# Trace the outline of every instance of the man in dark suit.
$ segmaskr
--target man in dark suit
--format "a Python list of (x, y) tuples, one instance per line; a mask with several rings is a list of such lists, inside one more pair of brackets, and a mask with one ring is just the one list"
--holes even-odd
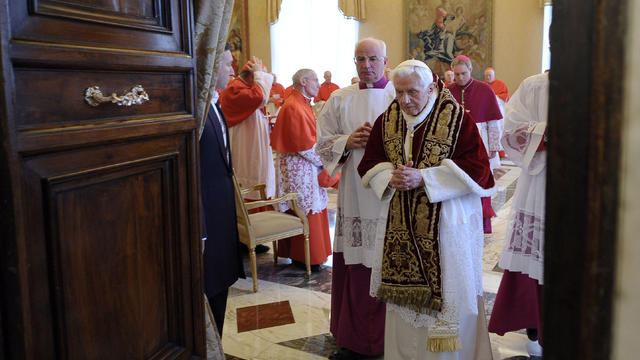
[[(205, 291), (216, 323), (221, 337), (222, 333), (229, 287), (240, 277), (245, 278), (238, 238), (232, 165), (227, 123), (217, 103), (218, 93), (214, 91), (203, 132), (200, 139), (201, 192), (203, 216), (204, 246), (204, 265)], [(217, 75), (216, 89), (224, 89), (233, 73), (231, 53), (227, 48), (223, 54), (223, 60)]]

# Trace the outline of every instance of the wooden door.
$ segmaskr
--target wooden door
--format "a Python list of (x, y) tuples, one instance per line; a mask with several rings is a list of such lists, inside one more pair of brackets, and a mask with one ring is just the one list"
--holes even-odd
[(618, 214), (620, 202), (621, 145), (624, 110), (624, 85), (629, 75), (626, 66), (638, 66), (626, 63), (627, 51), (637, 51), (628, 45), (627, 31), (630, 1), (624, 0), (573, 1), (554, 1), (551, 47), (552, 57), (550, 79), (549, 116), (547, 158), (547, 184), (545, 230), (544, 341), (544, 360), (568, 359), (597, 360), (611, 358), (613, 306), (614, 293), (618, 230)]
[[(1, 344), (8, 359), (180, 359), (204, 356), (204, 342), (197, 174), (197, 128), (194, 116), (194, 62), (192, 40), (192, 8), (189, 0), (0, 0), (2, 87), (0, 91), (2, 120), (0, 131), (2, 146), (0, 156), (2, 247)], [(121, 104), (111, 103), (110, 94), (122, 97), (139, 84), (142, 90), (123, 97)], [(102, 97), (86, 93), (91, 88), (102, 93)]]

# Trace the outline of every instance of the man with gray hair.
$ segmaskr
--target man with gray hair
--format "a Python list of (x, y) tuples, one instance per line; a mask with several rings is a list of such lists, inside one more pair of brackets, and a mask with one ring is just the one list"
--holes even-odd
[[(300, 69), (292, 77), (294, 89), (278, 113), (276, 124), (271, 134), (271, 146), (276, 152), (276, 162), (278, 197), (290, 192), (298, 193), (298, 204), (307, 216), (309, 227), (310, 262), (312, 271), (320, 271), (320, 265), (326, 261), (331, 252), (331, 243), (327, 211), (328, 196), (326, 190), (319, 185), (318, 176), (322, 171), (322, 162), (315, 150), (316, 144), (316, 118), (310, 105), (311, 99), (318, 94), (319, 84), (316, 73), (309, 69)], [(300, 235), (295, 237), (279, 241), (278, 246), (278, 256), (291, 258), (294, 264), (304, 268), (305, 256), (304, 236)], [(287, 203), (280, 203), (280, 211), (290, 210)]]
[(338, 199), (338, 209), (335, 230), (332, 281), (330, 330), (342, 350), (331, 357), (338, 359), (359, 358), (363, 355), (374, 356), (381, 354), (384, 348), (384, 329), (385, 305), (369, 295), (369, 286), (374, 250), (374, 243), (379, 213), (377, 207), (379, 203), (372, 189), (364, 189), (357, 171), (357, 167), (364, 153), (372, 123), (386, 108), (395, 96), (393, 87), (384, 76), (387, 60), (385, 43), (379, 39), (365, 38), (356, 45), (354, 61), (360, 82), (333, 92), (319, 114), (317, 127), (317, 150), (327, 171), (334, 177), (341, 171)]
[(483, 243), (481, 196), (489, 196), (496, 190), (485, 148), (473, 121), (444, 85), (422, 61), (407, 60), (390, 72), (397, 98), (375, 122), (358, 169), (364, 187), (373, 190), (379, 200), (375, 208), (379, 209), (384, 221), (376, 237), (376, 256), (372, 266), (371, 291), (378, 299), (387, 303), (385, 333), (385, 359), (491, 359), (491, 352), (482, 301), (482, 272), (481, 267)]

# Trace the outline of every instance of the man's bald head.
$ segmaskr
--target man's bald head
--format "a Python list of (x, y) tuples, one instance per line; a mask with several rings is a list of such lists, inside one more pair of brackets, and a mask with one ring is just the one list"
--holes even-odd
[(487, 83), (492, 83), (495, 79), (495, 72), (493, 68), (489, 67), (485, 69), (485, 81), (489, 82)]
[(356, 44), (355, 53), (357, 56), (357, 51), (360, 46), (365, 44), (369, 46), (373, 46), (378, 48), (382, 55), (386, 57), (386, 43), (382, 40), (371, 37), (367, 37), (367, 38), (362, 39)]
[(450, 84), (454, 82), (454, 72), (451, 70), (446, 70), (444, 74), (444, 79), (447, 84)]
[(330, 83), (331, 81), (332, 75), (330, 71), (325, 71), (323, 76), (326, 83)]
[(313, 70), (304, 68), (299, 70), (293, 75), (292, 79), (294, 88), (303, 94), (308, 97), (316, 97), (319, 89), (319, 83), (316, 74)]

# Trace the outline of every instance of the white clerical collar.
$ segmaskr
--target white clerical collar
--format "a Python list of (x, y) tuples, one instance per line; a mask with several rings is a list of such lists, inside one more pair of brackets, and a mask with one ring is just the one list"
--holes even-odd
[(312, 97), (310, 97), (305, 94), (301, 91), (298, 90), (294, 88), (294, 92), (295, 91), (299, 93), (308, 100), (310, 101), (314, 98)]
[(216, 106), (214, 105), (217, 104), (219, 98), (219, 94), (218, 92), (214, 90), (212, 93), (212, 95), (211, 102), (210, 102), (212, 106)]
[(310, 97), (305, 94), (302, 92), (300, 92), (305, 98), (309, 100), (313, 99), (313, 97)]
[(410, 115), (402, 111), (405, 120), (407, 125), (407, 130), (413, 130), (417, 126), (423, 122), (431, 111), (437, 99), (438, 95), (438, 89), (434, 87), (434, 90), (430, 96), (429, 100), (427, 104), (423, 110), (419, 114), (415, 115)]

